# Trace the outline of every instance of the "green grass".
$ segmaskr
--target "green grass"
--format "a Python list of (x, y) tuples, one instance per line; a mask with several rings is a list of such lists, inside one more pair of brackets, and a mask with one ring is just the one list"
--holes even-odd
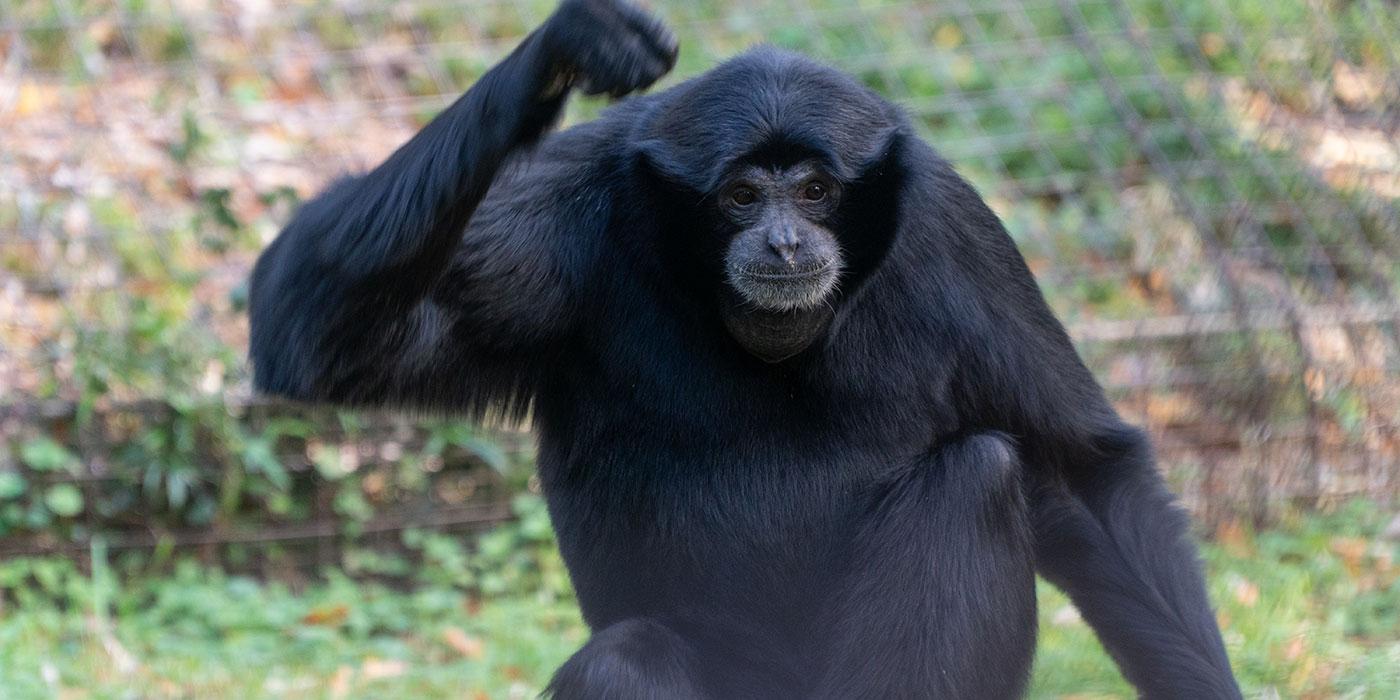
[[(0, 695), (7, 699), (169, 697), (226, 698), (533, 697), (554, 668), (587, 638), (568, 589), (548, 577), (507, 576), (511, 592), (482, 596), (440, 581), (398, 590), (333, 573), (299, 591), (183, 562), (157, 576), (136, 576), (119, 584), (110, 568), (84, 577), (66, 560), (17, 560), (0, 565), (5, 607), (0, 612)], [(1229, 526), (1204, 550), (1218, 612), (1239, 678), (1250, 696), (1400, 698), (1400, 548), (1378, 536), (1387, 514), (1360, 502), (1328, 515), (1292, 518), (1265, 534)], [(1045, 585), (1041, 590), (1041, 640), (1032, 697), (1132, 697), (1128, 687), (1064, 597)], [(558, 559), (551, 548), (535, 549), (548, 570)], [(513, 526), (487, 537), (519, 542)]]
[[(470, 554), (458, 541), (427, 535), (405, 538), (422, 565), (356, 552), (318, 582), (293, 589), (193, 565), (115, 566), (88, 577), (59, 559), (0, 561), (0, 700), (57, 697), (531, 697), (556, 665), (586, 639), (539, 507), (530, 507), (519, 524), (492, 533)], [(974, 14), (930, 3), (887, 2), (815, 0), (798, 16), (792, 2), (657, 2), (682, 35), (682, 61), (668, 83), (699, 72), (755, 41), (769, 41), (832, 61), (907, 108), (916, 125), (991, 197), (1032, 262), (1067, 266), (1041, 280), (1052, 302), (1067, 317), (1142, 318), (1162, 311), (1119, 280), (1074, 274), (1084, 265), (1127, 271), (1157, 246), (1196, 256), (1172, 271), (1178, 290), (1196, 291), (1214, 268), (1189, 245), (1206, 232), (1170, 226), (1145, 237), (1142, 221), (1179, 214), (1168, 205), (1128, 207), (1121, 188), (1168, 193), (1160, 167), (1148, 167), (1056, 3), (1024, 3), (1025, 26), (999, 6)], [(1227, 177), (1193, 179), (1176, 188), (1226, 234), (1241, 229), (1221, 183), (1229, 182), (1257, 212), (1284, 201), (1301, 200), (1323, 244), (1384, 252), (1385, 223), (1324, 192), (1287, 151), (1267, 154), (1301, 194), (1267, 184), (1221, 100), (1184, 82), (1199, 43), (1208, 68), (1223, 77), (1243, 77), (1289, 109), (1310, 114), (1335, 59), (1387, 77), (1396, 71), (1392, 32), (1378, 0), (1325, 3), (1337, 36), (1315, 30), (1318, 19), (1304, 0), (1128, 0), (1132, 23), (1104, 3), (1074, 3), (1131, 109), (1149, 125), (1148, 138), (1172, 162), (1218, 159)], [(1265, 534), (1230, 528), (1205, 553), (1231, 656), (1250, 696), (1400, 698), (1400, 575), (1396, 545), (1376, 537), (1387, 515), (1358, 505), (1334, 514), (1294, 519)], [(37, 363), (70, 369), (46, 380), (43, 398), (77, 396), (84, 407), (112, 397), (206, 397), (199, 385), (211, 366), (226, 368), (222, 385), (242, 381), (242, 352), (207, 332), (216, 308), (196, 289), (209, 260), (229, 248), (248, 253), (262, 243), (253, 232), (281, 225), (277, 207), (240, 220), (229, 189), (200, 189), (159, 236), (148, 230), (161, 204), (129, 182), (114, 195), (85, 195), (96, 233), (104, 236), (129, 286), (68, 296), (53, 346), (73, 361)], [(251, 435), (219, 405), (200, 406), (131, 438), (105, 467), (121, 477), (106, 501), (84, 500), (67, 484), (32, 489), (13, 472), (0, 472), (0, 532), (47, 530), (67, 539), (78, 508), (99, 511), (129, 495), (143, 521), (201, 527), (215, 517), (283, 515), (301, 508), (269, 446), (286, 436), (280, 427)], [(31, 70), (63, 76), (64, 89), (116, 79), (91, 75), (85, 58), (104, 51), (172, 69), (147, 106), (185, 116), (168, 149), (173, 174), (222, 165), (247, 127), (218, 120), (203, 91), (185, 91), (182, 65), (193, 61), (234, 75), (251, 67), (243, 39), (221, 42), (168, 3), (139, 0), (0, 0), (0, 21), (15, 24)], [(328, 52), (316, 82), (330, 100), (358, 103), (368, 97), (357, 62), (342, 54), (369, 46), (406, 44), (413, 23), (428, 58), (407, 64), (404, 93), (419, 96), (466, 87), (555, 3), (550, 0), (472, 6), (432, 2), (346, 13), (336, 1), (307, 2), (298, 24), (258, 29), (268, 46)], [(1037, 697), (1132, 697), (1129, 689), (1062, 596), (1043, 586), (1040, 648), (1033, 694)], [(1288, 252), (1306, 238), (1297, 217), (1262, 221), (1265, 242), (1277, 247), (1292, 285), (1309, 290), (1325, 268)], [(37, 207), (0, 193), (0, 228), (57, 229), (71, 192), (43, 193)], [(1348, 435), (1364, 433), (1369, 407), (1354, 391), (1335, 389), (1323, 403)], [(52, 440), (23, 443), (29, 468), (56, 474), (78, 462)], [(115, 5), (134, 21), (104, 49), (72, 20), (107, 16)], [(1222, 367), (1247, 367), (1239, 337), (1225, 335), (1200, 349)], [(193, 466), (215, 458), (234, 464), (239, 480), (200, 490)], [(0, 248), (0, 266), (39, 280), (50, 275), (25, 248)], [(1297, 391), (1270, 402), (1270, 419), (1281, 424), (1306, 413)], [(224, 102), (272, 100), (260, 81), (231, 81)], [(1208, 131), (1203, 154), (1184, 137), (1171, 100)], [(1286, 359), (1293, 341), (1264, 334), (1254, 344)], [(1145, 51), (1123, 41), (1130, 23), (1152, 30)], [(407, 591), (366, 582), (372, 576), (406, 577), (415, 584)], [(602, 101), (574, 100), (573, 121), (598, 113)], [(1139, 79), (1159, 69), (1172, 88), (1164, 92)], [(336, 500), (348, 517), (365, 510), (362, 501)], [(361, 493), (349, 479), (339, 495)], [(1184, 26), (1180, 42), (1163, 28)]]

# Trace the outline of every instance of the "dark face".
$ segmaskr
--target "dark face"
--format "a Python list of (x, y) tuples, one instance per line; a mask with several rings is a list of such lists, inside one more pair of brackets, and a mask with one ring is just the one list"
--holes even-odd
[(735, 59), (638, 107), (647, 111), (634, 135), (643, 188), (655, 195), (655, 214), (669, 233), (658, 241), (667, 273), (705, 304), (716, 302), (727, 332), (745, 351), (767, 362), (781, 362), (817, 345), (846, 304), (881, 263), (894, 238), (900, 172), (895, 159), (898, 142), (907, 127), (897, 109), (845, 75), (796, 55), (762, 48)]
[(721, 219), (734, 229), (724, 254), (725, 322), (731, 334), (750, 352), (769, 362), (782, 361), (804, 350), (822, 334), (832, 318), (831, 300), (845, 264), (837, 239), (830, 226), (842, 194), (840, 183), (811, 159), (784, 167), (741, 166), (726, 177), (715, 198)]
[(755, 310), (776, 313), (804, 311), (825, 303), (836, 287), (844, 263), (835, 235), (827, 226), (837, 208), (841, 193), (839, 184), (813, 161), (804, 161), (779, 170), (750, 165), (739, 169), (726, 180), (717, 198), (722, 217), (737, 227), (724, 256), (725, 280), (740, 299)]

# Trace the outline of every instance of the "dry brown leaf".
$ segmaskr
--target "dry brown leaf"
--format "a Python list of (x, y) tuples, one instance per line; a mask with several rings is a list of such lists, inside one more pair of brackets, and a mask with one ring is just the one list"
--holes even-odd
[(1384, 76), (1354, 66), (1344, 61), (1336, 61), (1333, 67), (1332, 80), (1334, 93), (1339, 100), (1353, 108), (1365, 108), (1380, 99), (1384, 93)]
[(1351, 576), (1356, 577), (1361, 573), (1363, 560), (1368, 548), (1368, 543), (1365, 539), (1350, 537), (1334, 537), (1329, 544), (1329, 549), (1340, 558)]
[(1253, 554), (1253, 546), (1252, 537), (1239, 520), (1232, 519), (1222, 522), (1216, 529), (1216, 541), (1221, 546), (1232, 556), (1238, 558), (1245, 558)]
[(14, 113), (16, 117), (24, 117), (44, 113), (59, 102), (59, 92), (55, 86), (35, 83), (24, 83), (19, 88), (18, 97), (15, 104)]
[(361, 666), (361, 677), (365, 680), (376, 680), (400, 676), (408, 672), (408, 664), (402, 660), (384, 659), (371, 657), (364, 660)]
[(348, 606), (341, 604), (313, 608), (301, 620), (305, 625), (335, 626), (343, 623), (348, 618)]
[(1327, 383), (1325, 374), (1320, 368), (1314, 367), (1309, 367), (1304, 372), (1304, 383), (1308, 390), (1310, 396), (1315, 400), (1322, 400), (1325, 396)]
[(1295, 661), (1303, 655), (1306, 651), (1306, 644), (1303, 636), (1295, 636), (1289, 642), (1284, 649), (1284, 658), (1291, 662)]
[(1201, 34), (1198, 41), (1202, 53), (1209, 57), (1213, 58), (1219, 55), (1227, 49), (1227, 42), (1220, 34), (1211, 32)]
[(935, 43), (939, 46), (946, 49), (955, 48), (963, 43), (964, 39), (963, 33), (956, 24), (950, 23), (944, 23), (936, 30), (934, 35)]
[(342, 698), (347, 697), (350, 691), (354, 670), (347, 665), (340, 665), (333, 675), (329, 683), (330, 696), (333, 698)]
[(479, 660), (484, 657), (485, 647), (484, 642), (479, 638), (470, 635), (456, 627), (448, 627), (442, 631), (441, 636), (443, 642), (467, 659), (474, 660)]
[(1192, 399), (1183, 394), (1174, 392), (1170, 393), (1163, 392), (1159, 395), (1150, 396), (1145, 406), (1145, 412), (1150, 422), (1156, 425), (1166, 426), (1188, 424), (1192, 423), (1201, 413), (1196, 402)]
[(1246, 607), (1253, 607), (1257, 602), (1259, 598), (1260, 592), (1258, 585), (1247, 579), (1241, 577), (1233, 582), (1231, 588), (1232, 594), (1235, 600)]

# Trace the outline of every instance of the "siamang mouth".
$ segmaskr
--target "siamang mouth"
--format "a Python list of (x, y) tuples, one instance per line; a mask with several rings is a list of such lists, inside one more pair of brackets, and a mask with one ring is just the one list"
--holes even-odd
[(760, 309), (772, 311), (788, 311), (813, 307), (821, 303), (835, 287), (840, 273), (840, 263), (834, 259), (812, 263), (781, 267), (757, 264), (734, 266), (728, 270), (729, 283), (745, 301)]
[(833, 265), (833, 261), (827, 261), (789, 266), (749, 265), (741, 269), (741, 273), (758, 280), (787, 282), (809, 280), (819, 277), (828, 271)]

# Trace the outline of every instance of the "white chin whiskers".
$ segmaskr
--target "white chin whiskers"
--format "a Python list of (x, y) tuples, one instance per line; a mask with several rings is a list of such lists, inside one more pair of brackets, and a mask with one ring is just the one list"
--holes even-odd
[(727, 270), (728, 282), (746, 302), (762, 310), (780, 312), (812, 308), (824, 302), (835, 288), (839, 279), (840, 265), (833, 262), (817, 270), (786, 273), (762, 271), (734, 266)]

